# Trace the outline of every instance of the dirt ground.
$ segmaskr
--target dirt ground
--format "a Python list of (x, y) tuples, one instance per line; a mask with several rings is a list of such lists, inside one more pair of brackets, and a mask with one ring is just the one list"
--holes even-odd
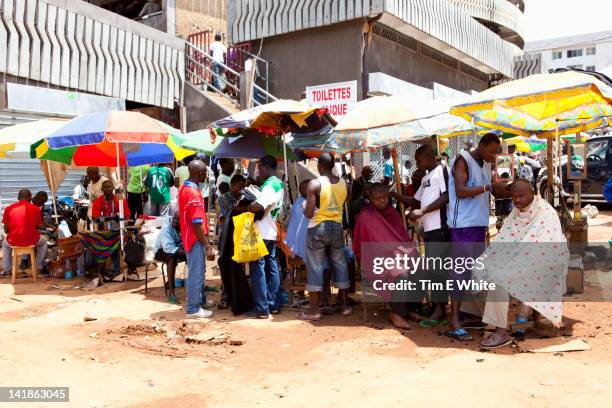
[[(13, 287), (6, 278), (0, 281), (0, 386), (70, 386), (70, 403), (54, 403), (46, 406), (101, 407), (265, 407), (339, 406), (364, 407), (453, 405), (474, 407), (505, 406), (542, 407), (608, 406), (612, 400), (612, 271), (592, 270), (586, 274), (585, 294), (567, 296), (564, 311), (566, 327), (563, 336), (585, 340), (591, 351), (554, 353), (520, 353), (514, 345), (492, 352), (480, 352), (477, 345), (481, 337), (476, 331), (474, 342), (455, 342), (442, 335), (443, 328), (431, 330), (415, 327), (402, 333), (387, 324), (386, 313), (371, 304), (369, 321), (364, 323), (359, 305), (351, 317), (329, 316), (316, 323), (301, 322), (294, 318), (295, 310), (288, 310), (267, 320), (247, 320), (219, 310), (209, 322), (183, 321), (182, 307), (166, 304), (160, 279), (151, 282), (149, 293), (144, 294), (144, 282), (112, 283), (91, 291), (67, 288), (67, 282), (47, 279), (36, 284), (24, 282)], [(590, 241), (606, 242), (612, 236), (612, 211), (605, 211), (591, 222)], [(219, 277), (209, 275), (208, 284), (220, 286)], [(44, 406), (29, 403), (17, 406)], [(539, 338), (531, 332), (528, 337)]]

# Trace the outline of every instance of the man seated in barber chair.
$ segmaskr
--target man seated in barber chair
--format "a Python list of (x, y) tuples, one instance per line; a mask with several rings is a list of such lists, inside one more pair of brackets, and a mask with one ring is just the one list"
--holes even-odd
[(168, 302), (174, 304), (179, 303), (175, 293), (175, 273), (178, 262), (186, 262), (186, 256), (181, 238), (179, 213), (175, 213), (172, 217), (167, 220), (162, 227), (156, 241), (155, 248), (155, 259), (166, 264), (168, 277)]
[[(109, 180), (105, 180), (102, 185), (103, 194), (95, 199), (92, 204), (92, 218), (97, 227), (98, 231), (119, 231), (120, 223), (120, 203), (119, 199), (114, 193), (114, 184)], [(120, 274), (120, 253), (121, 249), (120, 246), (111, 255), (113, 267), (111, 276), (106, 276), (105, 280), (110, 281)], [(129, 219), (131, 215), (126, 200), (122, 198), (124, 215), (124, 220)]]

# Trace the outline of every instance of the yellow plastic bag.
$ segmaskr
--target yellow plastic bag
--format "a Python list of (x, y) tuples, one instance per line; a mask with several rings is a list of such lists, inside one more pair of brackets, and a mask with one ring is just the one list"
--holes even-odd
[(250, 212), (246, 212), (234, 217), (233, 216), (234, 228), (233, 238), (234, 246), (234, 252), (232, 260), (238, 263), (244, 263), (254, 261), (268, 255), (268, 251), (258, 229), (254, 222), (254, 214)]

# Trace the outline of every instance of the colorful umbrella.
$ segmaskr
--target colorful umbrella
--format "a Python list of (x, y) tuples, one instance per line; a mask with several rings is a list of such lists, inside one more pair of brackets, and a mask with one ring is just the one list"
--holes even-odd
[[(43, 139), (33, 144), (30, 149), (30, 157), (35, 158), (60, 162), (65, 164), (79, 166), (105, 166), (112, 167), (128, 165), (133, 166), (145, 164), (172, 162), (175, 157), (179, 160), (194, 153), (178, 146), (183, 140), (183, 136), (177, 129), (137, 112), (107, 112), (98, 114), (86, 115), (75, 118)], [(101, 129), (103, 117), (107, 118), (108, 131)], [(81, 145), (68, 145), (72, 143), (82, 143)], [(138, 123), (144, 125), (139, 130)], [(121, 133), (122, 125), (126, 132)], [(127, 120), (131, 117), (132, 121)]]
[(461, 135), (474, 130), (474, 126), (463, 119), (447, 113), (449, 106), (448, 102), (425, 101), (417, 101), (397, 96), (376, 96), (359, 102), (353, 106), (351, 110), (338, 124), (334, 130), (335, 140), (342, 152), (365, 151), (384, 146), (407, 141), (415, 141), (437, 135), (446, 137)]
[(236, 136), (255, 133), (260, 135), (279, 136), (291, 132), (307, 132), (318, 131), (325, 134), (336, 124), (325, 108), (314, 108), (307, 105), (305, 101), (278, 100), (271, 103), (259, 106), (236, 113), (212, 123), (209, 127), (213, 141), (216, 136)]
[(7, 127), (0, 130), (0, 157), (19, 159), (30, 158), (30, 145), (52, 133), (60, 127), (66, 124), (68, 120), (59, 120), (43, 119)]
[(508, 145), (512, 146), (512, 145), (516, 146), (516, 150), (523, 152), (533, 152), (543, 150), (546, 148), (546, 140), (533, 137), (531, 138), (527, 138), (520, 136), (512, 136), (514, 137), (504, 139)]
[(472, 122), (476, 125), (528, 137), (535, 134), (539, 137), (550, 137), (556, 135), (557, 129), (560, 135), (585, 131), (604, 126), (612, 115), (612, 88), (590, 75), (572, 71), (552, 74), (540, 74), (509, 82), (491, 88), (474, 97), (470, 102), (454, 106), (449, 112)]
[[(266, 155), (272, 155), (278, 160), (284, 159), (284, 144), (281, 139), (274, 137), (251, 135), (236, 138), (222, 137), (217, 137), (214, 143), (210, 142), (210, 137), (201, 137), (204, 135), (196, 134), (194, 138), (186, 140), (184, 146), (188, 146), (193, 149), (208, 155), (214, 155), (220, 158), (236, 158), (253, 159), (257, 160)], [(289, 149), (287, 149), (287, 160), (296, 160), (299, 158)]]
[(195, 151), (211, 156), (214, 155), (214, 151), (220, 144), (224, 139), (224, 137), (216, 137), (214, 143), (211, 139), (210, 132), (207, 130), (200, 130), (198, 131), (190, 132), (183, 136), (183, 140), (180, 146), (185, 149), (189, 149)]

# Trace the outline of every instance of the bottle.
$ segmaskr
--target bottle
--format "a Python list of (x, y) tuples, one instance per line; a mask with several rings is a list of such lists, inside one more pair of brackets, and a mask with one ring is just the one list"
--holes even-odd
[(79, 255), (77, 259), (77, 276), (79, 276), (80, 277), (84, 275), (84, 266), (83, 255)]
[(71, 263), (69, 259), (66, 259), (65, 267), (64, 272), (66, 281), (72, 279), (72, 276)]

